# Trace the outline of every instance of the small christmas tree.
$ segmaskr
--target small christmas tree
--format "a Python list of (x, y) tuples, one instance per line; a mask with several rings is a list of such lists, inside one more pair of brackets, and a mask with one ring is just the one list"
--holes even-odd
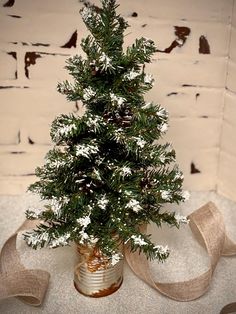
[(96, 245), (113, 264), (119, 259), (118, 248), (120, 244), (129, 242), (132, 251), (141, 250), (148, 258), (162, 261), (169, 256), (168, 246), (154, 245), (149, 236), (140, 232), (139, 226), (153, 222), (158, 226), (165, 223), (179, 228), (180, 223), (187, 223), (186, 217), (172, 212), (159, 212), (164, 203), (178, 203), (184, 201), (189, 194), (182, 190), (183, 176), (175, 162), (175, 152), (169, 143), (162, 145), (156, 142), (167, 130), (168, 115), (166, 110), (159, 105), (144, 102), (144, 94), (152, 88), (154, 80), (151, 75), (145, 73), (145, 63), (150, 63), (152, 55), (157, 51), (153, 40), (144, 38), (136, 39), (134, 44), (123, 51), (124, 32), (128, 25), (124, 19), (116, 13), (117, 5), (115, 0), (102, 0), (102, 9), (87, 3), (81, 11), (82, 18), (91, 34), (81, 41), (81, 46), (86, 55), (86, 59), (76, 55), (68, 59), (66, 68), (74, 79), (73, 83), (66, 81), (58, 84), (58, 91), (66, 96), (69, 101), (81, 101), (86, 109), (85, 114), (81, 117), (74, 114), (60, 115), (52, 122), (51, 137), (56, 146), (47, 153), (45, 165), (36, 169), (36, 175), (41, 179), (30, 186), (29, 190), (40, 194), (41, 198), (49, 201), (43, 210), (29, 210), (25, 213), (28, 219), (39, 219), (43, 222), (34, 230), (25, 234), (26, 242), (34, 248), (48, 246), (52, 248), (67, 245), (72, 241), (84, 245)]

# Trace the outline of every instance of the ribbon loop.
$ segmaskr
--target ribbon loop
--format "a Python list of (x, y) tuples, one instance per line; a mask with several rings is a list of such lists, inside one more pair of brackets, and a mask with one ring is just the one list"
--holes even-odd
[(144, 254), (139, 254), (136, 252), (131, 254), (128, 248), (126, 246), (125, 254), (127, 262), (135, 274), (149, 285), (164, 295), (172, 299), (179, 301), (188, 301), (196, 299), (203, 295), (209, 287), (212, 277), (215, 268), (221, 255), (236, 255), (236, 244), (231, 241), (225, 234), (225, 227), (222, 215), (213, 202), (209, 202), (192, 213), (188, 217), (190, 220), (190, 228), (200, 244), (206, 249), (211, 261), (211, 266), (208, 271), (195, 278), (186, 281), (173, 283), (167, 283), (155, 282), (151, 273), (148, 262)]
[(21, 263), (19, 254), (16, 249), (16, 241), (18, 232), (23, 230), (35, 228), (39, 221), (26, 220), (20, 227), (5, 243), (2, 249), (0, 256), (0, 299), (4, 299), (12, 297), (16, 297), (25, 303), (35, 306), (41, 305), (45, 296), (48, 286), (50, 275), (49, 273), (43, 270), (36, 270), (38, 269), (30, 270), (26, 269), (22, 263)]

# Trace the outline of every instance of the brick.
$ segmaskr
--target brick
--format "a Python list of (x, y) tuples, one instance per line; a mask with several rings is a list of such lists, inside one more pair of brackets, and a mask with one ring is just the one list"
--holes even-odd
[(0, 118), (0, 145), (14, 145), (18, 144), (19, 140), (20, 122), (20, 120), (16, 118), (9, 117), (8, 120), (5, 116), (4, 118)]
[(36, 52), (36, 54), (41, 56), (36, 60), (36, 65), (31, 65), (28, 67), (29, 73), (29, 79), (35, 81), (43, 81), (43, 85), (45, 85), (49, 83), (49, 81), (52, 81), (53, 86), (56, 86), (57, 82), (60, 81), (67, 79), (71, 79), (72, 81), (72, 78), (64, 68), (66, 59), (70, 58), (68, 56), (52, 55), (51, 55), (47, 53), (40, 53)]
[(7, 176), (5, 177), (0, 177), (0, 195), (22, 195), (26, 193), (28, 188), (30, 184), (34, 183), (36, 180), (36, 176), (18, 176), (10, 177), (12, 176)]
[(178, 119), (172, 118), (170, 121), (170, 126), (168, 131), (165, 135), (164, 139), (167, 141), (172, 142), (174, 147), (176, 147), (179, 149), (205, 149), (210, 148), (219, 147), (220, 134), (220, 130), (221, 120), (219, 119), (214, 119), (210, 118), (206, 119), (202, 118), (191, 118), (187, 117), (187, 118)]
[[(24, 143), (28, 143), (28, 137), (37, 144), (50, 144), (51, 140), (49, 135), (51, 123), (58, 115), (72, 112), (76, 110), (75, 103), (66, 101), (65, 97), (57, 92), (56, 90), (51, 91), (51, 90), (23, 89), (11, 89), (11, 91), (7, 90), (0, 90), (2, 105), (0, 108), (0, 116), (4, 117), (3, 121), (0, 125), (0, 144), (13, 144), (18, 142), (18, 133), (20, 130), (21, 136), (21, 141)], [(82, 113), (82, 109), (80, 109), (78, 113)]]
[(184, 117), (188, 116), (193, 117), (211, 117), (218, 118), (222, 117), (222, 111), (224, 96), (224, 89), (210, 89), (202, 87), (193, 87), (181, 88), (177, 86), (168, 86), (161, 88), (159, 87), (159, 79), (151, 91), (145, 97), (146, 101), (152, 101), (160, 104), (167, 109), (170, 113), (171, 117)]
[[(31, 46), (31, 43), (38, 44), (49, 45), (48, 48), (56, 46), (59, 47), (64, 45), (70, 38), (73, 33), (77, 30), (82, 34), (86, 33), (86, 28), (82, 21), (78, 11), (77, 11), (72, 14), (61, 14), (49, 13), (49, 12), (38, 14), (36, 7), (32, 12), (22, 11), (17, 14), (22, 14), (22, 18), (14, 19), (7, 15), (1, 13), (0, 18), (0, 26), (2, 30), (6, 30), (1, 32), (0, 37), (0, 41), (6, 43), (16, 42), (20, 43), (25, 43), (24, 47)], [(38, 45), (42, 48), (46, 46)], [(10, 14), (13, 14), (12, 10)], [(51, 27), (52, 24), (55, 27)]]
[(33, 148), (25, 146), (18, 146), (17, 148), (13, 146), (6, 149), (1, 148), (0, 155), (0, 161), (1, 167), (0, 172), (0, 176), (6, 177), (7, 176), (31, 176), (34, 172), (37, 166), (43, 165), (44, 161), (44, 157), (47, 151), (49, 150), (49, 146), (38, 146), (37, 148)]
[(45, 89), (36, 88), (20, 89), (14, 88), (10, 90), (6, 89), (0, 90), (0, 97), (1, 101), (0, 112), (0, 116), (8, 117), (10, 116), (17, 117), (21, 119), (37, 119), (38, 116), (52, 118), (61, 113), (65, 113), (70, 112), (74, 109), (74, 102), (70, 102), (65, 99), (64, 95), (59, 94), (56, 90), (56, 88), (50, 89), (45, 87)]
[[(203, 35), (208, 41), (210, 48), (210, 54), (214, 56), (227, 56), (229, 43), (230, 31), (230, 27), (228, 24), (203, 22), (197, 21), (179, 21), (153, 20), (147, 17), (146, 18), (132, 19), (130, 25), (131, 26), (127, 31), (127, 35), (125, 38), (125, 46), (129, 45), (134, 42), (136, 38), (142, 37), (151, 38), (155, 42), (158, 49), (163, 50), (169, 47), (176, 38), (174, 26), (188, 27), (190, 30), (189, 36), (186, 36), (186, 40), (183, 46), (174, 48), (170, 53), (173, 54), (187, 54), (195, 59), (199, 54), (199, 38)], [(161, 52), (157, 54), (161, 57)], [(144, 27), (141, 25), (147, 25)], [(163, 56), (165, 56), (164, 52)]]
[(199, 58), (193, 60), (191, 56), (180, 57), (174, 56), (167, 56), (160, 58), (151, 64), (146, 67), (146, 73), (152, 73), (160, 89), (165, 91), (171, 86), (177, 87), (181, 87), (184, 85), (187, 87), (197, 87), (220, 88), (225, 87), (226, 67), (226, 58), (214, 57), (204, 55), (204, 57), (199, 56)]
[(24, 134), (26, 139), (28, 139), (28, 142), (32, 142), (35, 143), (30, 145), (39, 145), (43, 144), (44, 145), (48, 145), (52, 144), (52, 142), (50, 136), (50, 128), (52, 121), (52, 119), (39, 118), (37, 119), (26, 120), (22, 121), (22, 124), (24, 128)]
[[(216, 188), (217, 176), (217, 169), (219, 152), (219, 148), (213, 147), (215, 148), (211, 148), (201, 149), (197, 148), (193, 145), (191, 149), (187, 149), (176, 147), (176, 155), (180, 170), (182, 170), (184, 174), (184, 188), (192, 190), (204, 191), (205, 190), (213, 190)], [(201, 173), (190, 174), (191, 167), (191, 163), (193, 162), (195, 166)]]

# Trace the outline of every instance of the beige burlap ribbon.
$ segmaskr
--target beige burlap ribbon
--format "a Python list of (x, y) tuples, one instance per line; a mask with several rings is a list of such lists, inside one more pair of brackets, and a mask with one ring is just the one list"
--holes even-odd
[[(145, 255), (137, 253), (130, 253), (129, 248), (125, 247), (125, 256), (129, 265), (136, 275), (152, 287), (164, 295), (172, 299), (179, 301), (189, 301), (198, 298), (206, 292), (210, 285), (211, 279), (216, 266), (221, 255), (226, 256), (231, 256), (236, 254), (236, 243), (232, 242), (227, 236), (225, 232), (225, 227), (222, 215), (213, 202), (209, 202), (189, 215), (190, 225), (192, 231), (198, 240), (205, 248), (210, 258), (210, 266), (209, 270), (195, 278), (185, 281), (173, 283), (163, 283), (154, 281)], [(3, 247), (0, 258), (0, 265), (1, 269), (0, 280), (0, 299), (12, 297), (17, 297), (21, 300), (31, 305), (40, 305), (43, 301), (48, 284), (49, 278), (49, 274), (42, 270), (28, 270), (21, 264), (19, 256), (16, 249), (16, 239), (18, 231), (33, 228), (39, 221), (26, 221), (6, 242)], [(221, 310), (221, 314), (233, 313), (236, 309), (236, 302), (227, 305)]]
[(49, 279), (50, 275), (48, 272), (38, 269), (26, 269), (22, 264), (18, 253), (16, 249), (16, 241), (18, 232), (28, 229), (32, 229), (37, 225), (38, 221), (26, 220), (21, 226), (5, 243), (2, 249), (0, 256), (0, 300), (12, 297), (16, 297), (25, 303), (36, 306), (41, 305), (48, 287)]

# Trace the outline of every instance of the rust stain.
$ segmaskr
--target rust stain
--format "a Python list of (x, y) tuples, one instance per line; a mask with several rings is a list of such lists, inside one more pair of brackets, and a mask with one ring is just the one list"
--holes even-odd
[(21, 133), (19, 129), (17, 136), (18, 142), (17, 144), (20, 144), (21, 142)]
[(74, 112), (80, 111), (79, 110), (79, 108), (78, 101), (75, 101), (75, 106), (76, 110)]
[(122, 283), (122, 279), (120, 277), (118, 281), (117, 282), (117, 283), (112, 284), (109, 288), (101, 290), (96, 293), (92, 294), (92, 297), (103, 297), (111, 294), (118, 290)]
[(16, 45), (21, 43), (23, 46), (27, 46), (31, 45), (34, 46), (38, 46), (49, 47), (50, 45), (51, 44), (41, 43), (34, 43), (20, 42), (10, 42), (11, 44), (15, 44)]
[(28, 143), (32, 145), (36, 143), (29, 137), (28, 138)]
[(22, 18), (22, 16), (16, 15), (7, 15), (14, 18)]
[(174, 48), (178, 47), (182, 47), (185, 43), (187, 39), (191, 32), (191, 30), (189, 27), (181, 26), (174, 26), (175, 30), (176, 39), (171, 43), (171, 45), (163, 50), (158, 50), (157, 48), (157, 52), (168, 53), (170, 53)]
[(4, 89), (17, 88), (24, 88), (25, 89), (30, 87), (28, 86), (15, 86), (11, 85), (13, 86), (0, 86), (0, 89)]
[(109, 263), (109, 259), (105, 256), (102, 253), (99, 248), (95, 247), (89, 247), (85, 245), (78, 245), (77, 248), (78, 251), (83, 258), (87, 265), (87, 269), (91, 272), (95, 272), (99, 270), (100, 269), (105, 269), (108, 267)]
[(36, 60), (37, 58), (41, 58), (41, 55), (39, 53), (33, 52), (27, 52), (26, 51), (24, 60), (25, 62), (25, 68), (24, 66), (25, 71), (25, 75), (29, 80), (29, 69), (28, 71), (29, 66), (34, 65), (36, 64)]
[(201, 35), (199, 39), (199, 53), (202, 54), (208, 54), (212, 53), (210, 51), (210, 47), (209, 43), (207, 39), (204, 35)]
[(2, 6), (5, 7), (11, 7), (15, 4), (15, 0), (9, 0)]
[(77, 29), (71, 36), (71, 37), (67, 43), (60, 47), (63, 48), (69, 48), (73, 47), (76, 48), (77, 40)]
[(177, 95), (179, 93), (175, 92), (172, 92), (167, 94), (168, 97), (173, 95)]
[(34, 46), (42, 46), (46, 47), (51, 46), (49, 44), (39, 43), (31, 43), (33, 47)]
[(15, 51), (11, 51), (11, 52), (6, 53), (10, 55), (16, 60), (17, 60), (17, 53)]
[(197, 85), (189, 84), (182, 84), (182, 87), (197, 87)]
[[(21, 174), (21, 176), (26, 176), (24, 177), (31, 176), (35, 176), (35, 173), (28, 173), (24, 174)], [(9, 176), (14, 177), (17, 175), (12, 174)], [(25, 153), (24, 151), (23, 153)]]
[[(123, 281), (122, 278), (119, 278), (118, 282), (111, 285), (109, 288), (101, 290), (96, 293), (94, 293), (91, 295), (88, 296), (92, 297), (97, 298), (107, 296), (113, 293), (119, 289)], [(79, 288), (75, 282), (74, 281), (74, 285), (77, 291), (78, 291), (82, 294), (86, 296), (87, 296), (87, 295), (82, 292)]]
[(191, 169), (190, 173), (192, 174), (201, 173), (201, 171), (200, 170), (196, 168), (195, 164), (192, 162), (191, 163)]
[(189, 27), (181, 26), (174, 26), (175, 28), (175, 35), (176, 35), (178, 39), (185, 41), (186, 41), (188, 35), (189, 37), (191, 30)]
[(68, 56), (71, 54), (59, 53), (52, 53), (44, 52), (40, 52), (40, 55), (46, 55), (59, 56), (57, 55), (64, 56)]

